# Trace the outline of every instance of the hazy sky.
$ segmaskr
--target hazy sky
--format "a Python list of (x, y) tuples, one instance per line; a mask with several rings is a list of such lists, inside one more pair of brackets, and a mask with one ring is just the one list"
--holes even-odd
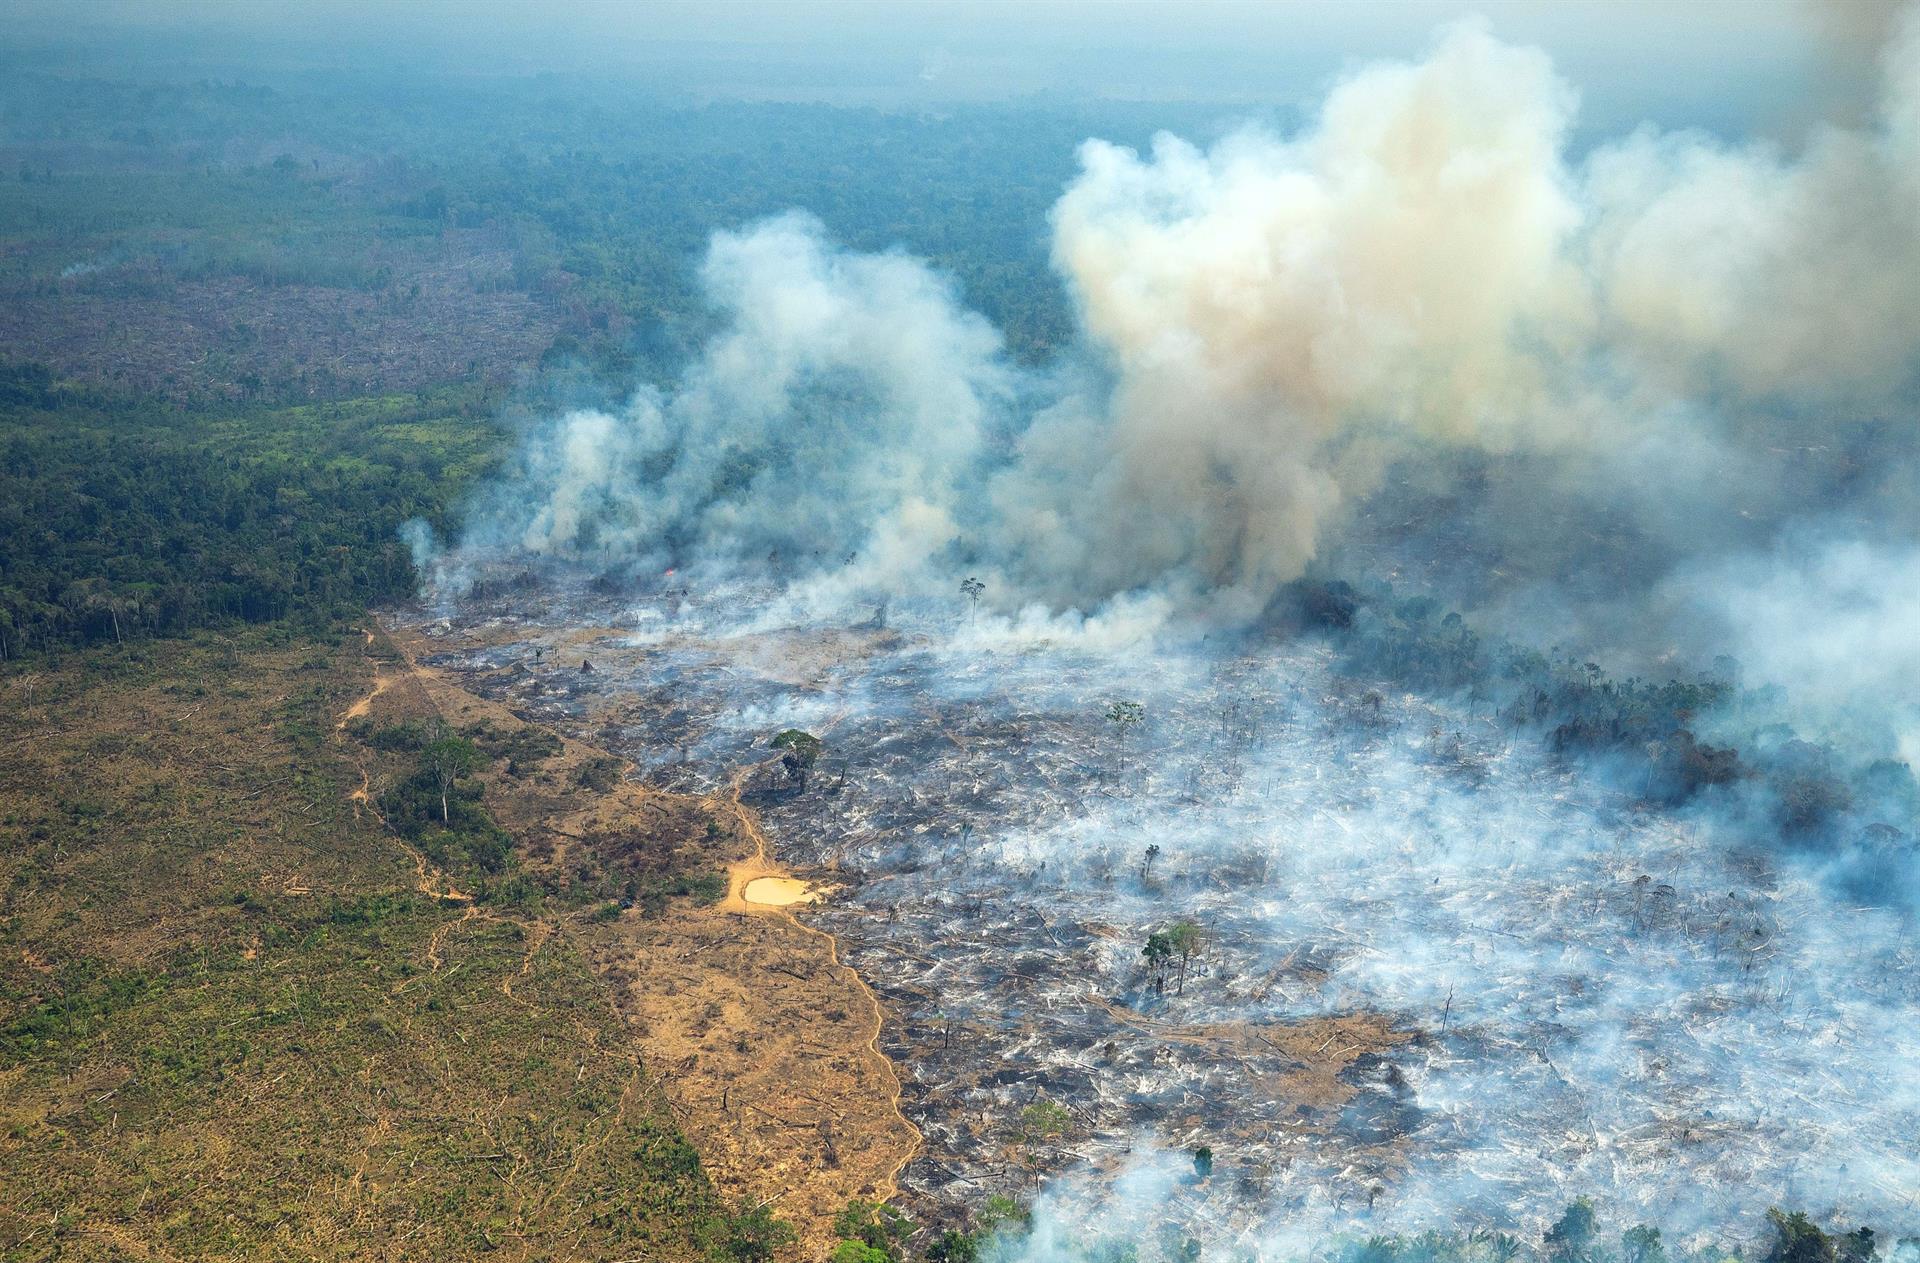
[(766, 0), (90, 0), (0, 0), (14, 40), (75, 43), (137, 32), (148, 48), (242, 64), (251, 55), (290, 59), (307, 66), (385, 59), (480, 72), (646, 73), (667, 92), (912, 104), (1033, 94), (1285, 104), (1313, 96), (1334, 73), (1356, 60), (1420, 52), (1440, 25), (1481, 14), (1503, 38), (1540, 44), (1583, 93), (1585, 126), (1615, 128), (1646, 118), (1732, 130), (1792, 128), (1861, 98), (1863, 55), (1895, 6), (1880, 0), (1433, 0)]

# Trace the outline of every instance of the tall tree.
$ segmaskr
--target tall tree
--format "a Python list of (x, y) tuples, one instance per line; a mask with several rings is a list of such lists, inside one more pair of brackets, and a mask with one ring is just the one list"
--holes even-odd
[(1122, 700), (1113, 702), (1108, 709), (1104, 718), (1115, 730), (1120, 774), (1124, 775), (1126, 768), (1126, 749), (1129, 736), (1145, 719), (1145, 709), (1137, 702)]

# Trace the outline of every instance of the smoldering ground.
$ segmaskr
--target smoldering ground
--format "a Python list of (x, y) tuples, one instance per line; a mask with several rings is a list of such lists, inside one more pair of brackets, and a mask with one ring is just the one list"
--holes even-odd
[[(1007, 1161), (1020, 1110), (1042, 1093), (1072, 1107), (1072, 1129), (1042, 1160), (1068, 1177), (1045, 1201), (1061, 1232), (1083, 1242), (1129, 1214), (1226, 1257), (1285, 1256), (1332, 1233), (1465, 1226), (1535, 1232), (1577, 1194), (1596, 1197), (1613, 1223), (1656, 1222), (1677, 1239), (1740, 1232), (1773, 1202), (1899, 1234), (1915, 1227), (1909, 1137), (1918, 1115), (1911, 923), (1901, 910), (1839, 900), (1818, 866), (1756, 847), (1730, 804), (1664, 808), (1641, 791), (1654, 777), (1643, 759), (1630, 789), (1552, 750), (1537, 727), (1495, 698), (1431, 700), (1374, 685), (1337, 639), (1307, 634), (1225, 650), (1215, 642), (1120, 646), (990, 614), (892, 612), (887, 630), (821, 623), (771, 633), (753, 625), (757, 597), (737, 587), (687, 601), (668, 619), (657, 597), (546, 606), (518, 643), (448, 656), (440, 664), (551, 723), (593, 731), (662, 785), (717, 790), (768, 755), (768, 735), (793, 724), (821, 734), (828, 752), (807, 789), (763, 772), (752, 792), (782, 859), (840, 885), (818, 917), (896, 1013), (888, 1048), (909, 1078), (907, 1108), (929, 1139), (905, 1186), (939, 1200), (1034, 1192), (1021, 1165)], [(1374, 1014), (1402, 1034), (1348, 1074), (1352, 1100), (1298, 1094), (1296, 1053), (1220, 1034), (1355, 1013)], [(1138, 1206), (1149, 1185), (1112, 1176), (1156, 1145), (1178, 1155), (1204, 1143), (1216, 1152), (1214, 1176)], [(1185, 918), (1205, 929), (1205, 950), (1160, 988), (1140, 952), (1147, 933)], [(573, 626), (611, 622), (647, 630), (597, 645), (592, 676), (529, 650)], [(1125, 735), (1103, 717), (1114, 698), (1138, 700), (1146, 718)]]

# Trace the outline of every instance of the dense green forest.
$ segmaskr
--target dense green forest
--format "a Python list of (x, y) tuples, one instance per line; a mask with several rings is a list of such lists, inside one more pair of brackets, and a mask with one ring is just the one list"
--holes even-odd
[(264, 409), (191, 409), (51, 382), (46, 372), (14, 368), (0, 378), (0, 644), (8, 657), (70, 645), (174, 634), (224, 622), (351, 617), (370, 601), (403, 597), (413, 588), (412, 567), (395, 529), (410, 516), (436, 513), (487, 464), (494, 446), (488, 394), (471, 388)]

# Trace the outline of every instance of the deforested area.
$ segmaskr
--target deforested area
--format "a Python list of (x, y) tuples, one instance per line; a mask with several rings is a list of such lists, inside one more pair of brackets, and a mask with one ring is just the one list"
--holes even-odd
[(27, 0), (0, 13), (0, 1259), (439, 1259), (883, 1263), (1920, 1263), (1920, 563), (1920, 10), (1900, 0), (1756, 0), (1745, 6), (1064, 0), (1038, 5), (723, 0), (718, 5), (310, 0), (269, 7), (118, 0), (82, 14)]

